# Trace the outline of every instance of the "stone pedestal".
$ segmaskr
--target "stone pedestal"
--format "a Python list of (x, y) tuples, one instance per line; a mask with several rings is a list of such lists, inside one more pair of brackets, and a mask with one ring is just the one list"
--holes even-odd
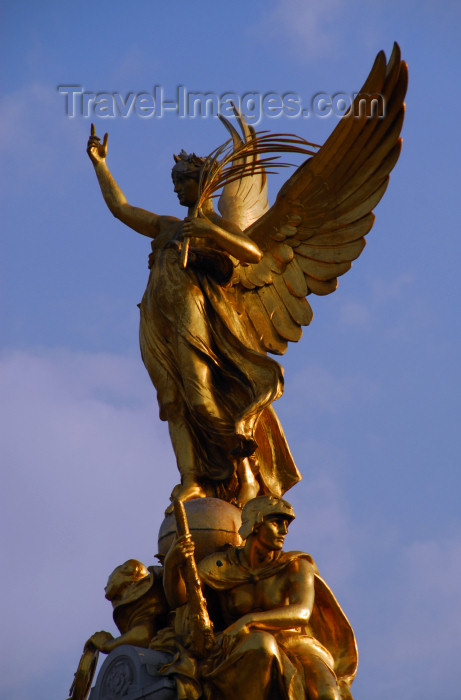
[(112, 651), (107, 657), (102, 665), (97, 677), (96, 683), (89, 694), (89, 700), (177, 700), (175, 680), (158, 674), (158, 669), (172, 660), (172, 655), (155, 650), (144, 649), (128, 645), (123, 645)]

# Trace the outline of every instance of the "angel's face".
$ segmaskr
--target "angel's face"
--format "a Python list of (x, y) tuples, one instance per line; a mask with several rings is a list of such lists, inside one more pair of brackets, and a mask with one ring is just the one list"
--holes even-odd
[(180, 204), (184, 206), (191, 207), (195, 205), (199, 197), (199, 185), (197, 180), (186, 172), (176, 172), (173, 170), (172, 176), (174, 187), (174, 191), (177, 195)]

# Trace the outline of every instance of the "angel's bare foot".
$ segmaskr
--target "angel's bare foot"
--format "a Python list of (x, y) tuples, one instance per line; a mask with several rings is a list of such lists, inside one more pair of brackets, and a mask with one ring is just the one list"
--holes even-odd
[[(203, 498), (207, 495), (204, 489), (196, 482), (190, 482), (182, 485), (176, 485), (171, 493), (170, 500), (174, 501), (175, 499), (179, 499), (184, 502), (198, 498)], [(167, 515), (173, 511), (173, 503), (166, 509), (165, 514)]]
[(206, 492), (199, 484), (195, 482), (190, 482), (192, 483), (182, 485), (178, 491), (174, 490), (176, 492), (174, 497), (183, 501), (194, 500), (192, 499), (206, 497)]
[(253, 473), (249, 459), (245, 458), (240, 463), (237, 468), (237, 473), (240, 486), (236, 501), (236, 505), (242, 509), (247, 502), (258, 495), (260, 487)]
[(237, 497), (236, 504), (239, 508), (243, 508), (246, 503), (253, 498), (259, 495), (259, 484), (255, 481), (252, 483), (243, 483), (240, 488)]

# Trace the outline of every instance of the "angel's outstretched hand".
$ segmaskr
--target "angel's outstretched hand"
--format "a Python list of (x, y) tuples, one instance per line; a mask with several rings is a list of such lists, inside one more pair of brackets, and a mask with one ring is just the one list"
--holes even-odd
[(87, 146), (87, 152), (93, 164), (104, 162), (107, 154), (108, 134), (109, 133), (105, 133), (102, 145), (100, 139), (95, 133), (95, 127), (93, 123), (91, 125), (91, 131)]

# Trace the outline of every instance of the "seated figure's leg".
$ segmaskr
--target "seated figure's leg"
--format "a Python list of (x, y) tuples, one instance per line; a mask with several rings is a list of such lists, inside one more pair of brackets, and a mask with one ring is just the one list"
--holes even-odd
[(285, 638), (282, 643), (282, 647), (287, 650), (289, 654), (297, 658), (303, 667), (305, 681), (306, 697), (310, 700), (341, 700), (341, 694), (339, 690), (336, 677), (332, 669), (334, 661), (328, 651), (314, 639), (306, 635), (298, 635)]
[(231, 700), (238, 698), (244, 698), (262, 700), (281, 700), (287, 697), (283, 686), (282, 667), (279, 649), (274, 637), (270, 633), (263, 631), (253, 631), (234, 647), (230, 655), (226, 658), (210, 673), (205, 676), (206, 697), (210, 699)]
[(313, 654), (310, 658), (304, 658), (303, 663), (307, 696), (311, 700), (341, 700), (341, 695), (338, 688), (335, 675), (325, 663), (322, 659)]

